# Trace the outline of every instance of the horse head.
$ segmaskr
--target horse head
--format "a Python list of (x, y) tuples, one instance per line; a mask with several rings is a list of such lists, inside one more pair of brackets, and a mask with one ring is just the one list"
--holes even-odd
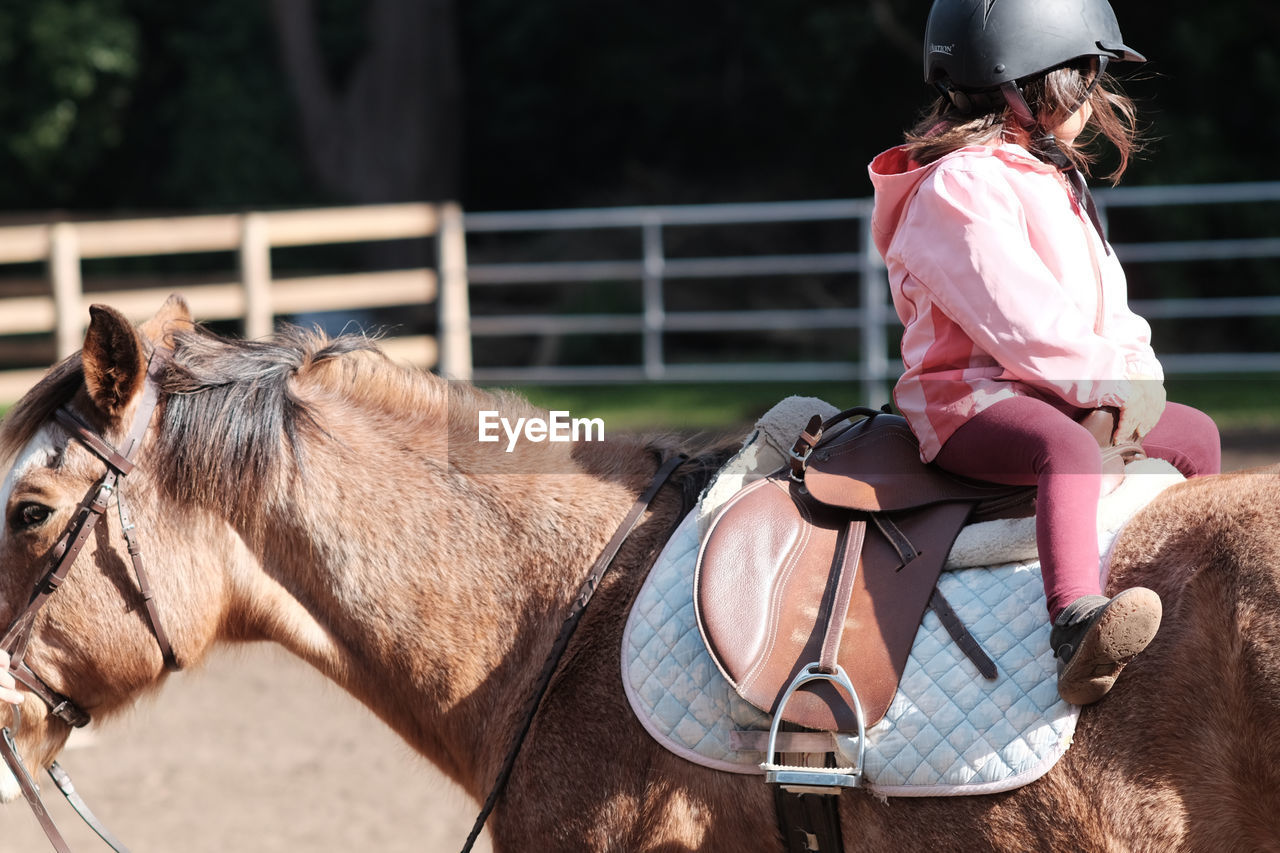
[[(0, 454), (10, 462), (0, 493), (5, 522), (0, 533), (0, 631), (7, 625), (6, 650), (23, 661), (26, 691), (14, 739), (30, 765), (45, 766), (52, 760), (82, 716), (110, 714), (164, 679), (169, 642), (177, 659), (194, 660), (212, 630), (211, 620), (184, 612), (197, 595), (218, 601), (219, 584), (202, 584), (194, 566), (173, 566), (173, 561), (195, 561), (192, 536), (207, 536), (209, 545), (230, 561), (236, 559), (235, 535), (207, 517), (172, 503), (159, 507), (157, 483), (145, 461), (155, 397), (147, 393), (149, 362), (172, 346), (173, 331), (192, 324), (185, 302), (176, 296), (138, 330), (115, 309), (93, 306), (83, 351), (62, 361), (12, 409), (0, 432)], [(165, 554), (165, 565), (152, 567), (149, 609), (124, 529), (128, 526), (142, 553)], [(8, 801), (18, 794), (12, 776), (0, 770), (0, 797)], [(154, 621), (161, 614), (171, 634), (159, 643)], [(67, 556), (65, 573), (52, 570)], [(46, 689), (52, 700), (38, 697)]]
[[(487, 768), (457, 761), (440, 744), (470, 754), (492, 749), (474, 715), (504, 705), (509, 676), (532, 667), (544, 633), (552, 631), (608, 532), (651, 476), (657, 455), (638, 442), (603, 445), (523, 442), (514, 449), (477, 439), (478, 413), (496, 409), (523, 417), (540, 414), (525, 402), (395, 365), (363, 336), (333, 338), (293, 328), (258, 342), (223, 339), (194, 325), (184, 302), (175, 297), (138, 329), (116, 310), (94, 306), (82, 351), (62, 361), (12, 409), (0, 430), (0, 457), (9, 463), (2, 496), (6, 523), (0, 535), (0, 630), (53, 700), (27, 693), (16, 730), (19, 751), (33, 767), (47, 765), (64, 743), (77, 716), (51, 711), (64, 699), (96, 718), (121, 710), (163, 681), (172, 664), (195, 665), (217, 641), (269, 640), (280, 644), (349, 690), (409, 741), (467, 783), (481, 784)], [(66, 537), (84, 540), (53, 595), (38, 594), (67, 548)], [(76, 537), (76, 524), (96, 498), (106, 507)], [(150, 588), (140, 581), (132, 552), (141, 550)], [(118, 476), (104, 492), (103, 477), (113, 469)]]

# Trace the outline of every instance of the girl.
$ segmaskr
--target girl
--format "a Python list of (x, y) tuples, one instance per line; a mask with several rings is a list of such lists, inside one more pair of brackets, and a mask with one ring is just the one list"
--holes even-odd
[(1159, 597), (1150, 590), (1132, 587), (1109, 599), (1102, 595), (1095, 524), (1102, 477), (1100, 448), (1079, 420), (1091, 410), (1108, 406), (1118, 413), (1114, 439), (1139, 439), (1148, 455), (1169, 460), (1187, 477), (1219, 472), (1220, 440), (1212, 420), (1194, 409), (1165, 401), (1162, 368), (1150, 346), (1150, 326), (1128, 308), (1124, 274), (1105, 238), (1082, 175), (1090, 161), (1083, 144), (1102, 135), (1119, 154), (1116, 182), (1137, 147), (1134, 107), (1105, 74), (1108, 63), (1146, 61), (1125, 44), (1107, 0), (935, 0), (925, 29), (925, 72), (941, 96), (903, 145), (880, 154), (869, 167), (875, 190), (874, 235), (887, 267), (894, 304), (903, 325), (902, 356), (906, 369), (894, 391), (895, 401), (920, 441), (922, 458), (961, 476), (1038, 487), (1037, 533), (1062, 697), (1076, 705), (1097, 701), (1109, 690), (1123, 666), (1153, 639), (1162, 617)]

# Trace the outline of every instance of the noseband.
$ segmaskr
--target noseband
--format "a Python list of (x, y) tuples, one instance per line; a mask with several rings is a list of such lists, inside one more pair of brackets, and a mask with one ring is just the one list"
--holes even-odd
[[(90, 715), (72, 700), (53, 689), (30, 668), (24, 659), (37, 615), (64, 581), (81, 550), (115, 497), (122, 528), (143, 601), (146, 616), (164, 658), (166, 669), (173, 671), (181, 668), (158, 614), (122, 488), (124, 478), (134, 469), (133, 459), (148, 428), (159, 398), (155, 375), (172, 353), (157, 347), (148, 365), (142, 396), (129, 432), (117, 450), (66, 406), (56, 410), (55, 419), (76, 440), (106, 463), (107, 470), (81, 501), (60, 538), (51, 549), (47, 569), (35, 587), (25, 608), (19, 613), (0, 640), (0, 648), (10, 653), (13, 677), (44, 702), (51, 714), (72, 727), (82, 727), (90, 721)], [(12, 772), (53, 846), (60, 853), (70, 853), (42, 803), (37, 790), (18, 755), (9, 728), (0, 731), (0, 756)], [(65, 772), (55, 763), (49, 767), (50, 775), (88, 825), (116, 851), (128, 852), (104, 829), (75, 793)], [(12, 706), (15, 733), (20, 723), (19, 705)]]

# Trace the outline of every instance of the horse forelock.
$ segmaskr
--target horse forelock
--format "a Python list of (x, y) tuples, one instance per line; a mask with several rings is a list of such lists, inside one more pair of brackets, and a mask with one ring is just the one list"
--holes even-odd
[(78, 353), (65, 359), (56, 365), (31, 389), (15, 405), (0, 424), (0, 460), (11, 460), (53, 416), (56, 410), (69, 402), (84, 385), (82, 364)]
[(306, 435), (324, 433), (313, 406), (297, 393), (297, 382), (317, 371), (320, 366), (356, 353), (377, 353), (375, 341), (353, 334), (334, 338), (290, 326), (262, 341), (226, 339), (198, 327), (175, 334), (175, 355), (160, 377), (163, 406), (163, 427), (159, 430), (158, 451), (165, 460), (162, 476), (176, 498), (231, 512), (245, 494), (271, 497), (288, 471), (304, 468)]

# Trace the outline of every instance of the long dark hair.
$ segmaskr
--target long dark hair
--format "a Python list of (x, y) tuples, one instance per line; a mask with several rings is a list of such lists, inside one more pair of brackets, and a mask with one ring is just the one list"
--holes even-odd
[[(1092, 76), (1087, 67), (1075, 64), (1054, 69), (1025, 83), (1021, 90), (1037, 121), (1037, 130), (1056, 128), (1087, 102), (1092, 108), (1092, 114), (1083, 132), (1072, 144), (1059, 146), (1075, 166), (1087, 174), (1096, 157), (1091, 144), (1101, 137), (1109, 141), (1118, 154), (1117, 166), (1106, 178), (1113, 184), (1118, 183), (1133, 157), (1144, 148), (1133, 101), (1123, 93), (1115, 79), (1105, 73), (1091, 88)], [(1023, 137), (1027, 134), (1008, 107), (976, 116), (959, 112), (946, 97), (939, 97), (905, 136), (909, 156), (921, 164), (928, 164), (961, 147)]]

